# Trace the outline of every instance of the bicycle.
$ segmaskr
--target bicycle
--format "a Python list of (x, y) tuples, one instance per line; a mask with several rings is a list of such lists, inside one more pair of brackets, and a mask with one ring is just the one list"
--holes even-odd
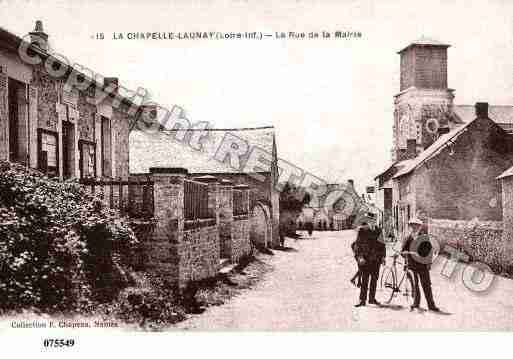
[[(408, 267), (407, 263), (398, 261), (399, 253), (397, 253), (392, 256), (392, 265), (385, 267), (382, 273), (380, 281), (380, 288), (386, 293), (384, 297), (389, 298), (384, 302), (387, 304), (391, 303), (394, 298), (397, 294), (401, 294), (401, 296), (407, 305), (409, 306), (413, 305), (415, 292), (415, 287), (414, 274)], [(403, 264), (403, 272), (400, 281), (398, 281), (398, 264)], [(407, 254), (411, 252), (401, 252), (401, 254)]]

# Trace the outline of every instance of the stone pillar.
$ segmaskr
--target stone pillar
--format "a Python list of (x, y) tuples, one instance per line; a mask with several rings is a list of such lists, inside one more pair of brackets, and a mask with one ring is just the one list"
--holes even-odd
[(179, 278), (180, 260), (183, 253), (184, 207), (184, 180), (188, 173), (187, 169), (179, 168), (156, 168), (154, 167), (150, 169), (150, 175), (154, 182), (154, 217), (156, 221), (155, 229), (151, 242), (145, 243), (145, 250), (148, 255), (148, 270), (164, 279), (173, 287), (178, 287)]
[(37, 134), (38, 124), (38, 91), (37, 87), (33, 86), (29, 86), (28, 95), (29, 102), (28, 104), (29, 108), (28, 112), (29, 116), (29, 164), (31, 168), (38, 168), (38, 138)]
[[(219, 193), (220, 189), (218, 180), (215, 176), (208, 175), (196, 177), (195, 176), (194, 180), (200, 182), (208, 184), (208, 205), (209, 213), (211, 213), (215, 219), (215, 225), (219, 226), (220, 216), (219, 203), (219, 199), (220, 195)], [(215, 239), (214, 248), (215, 254), (219, 261), (221, 257), (221, 251), (220, 234), (218, 229), (217, 234)]]
[(250, 187), (244, 184), (240, 184), (234, 187), (234, 189), (240, 191), (242, 194), (242, 200), (244, 216), (237, 217), (232, 228), (232, 251), (231, 255), (232, 261), (238, 261), (242, 258), (250, 254), (251, 250), (250, 233), (249, 207)]
[(63, 178), (63, 161), (64, 161), (62, 141), (63, 127), (63, 122), (66, 121), (66, 106), (60, 103), (55, 104), (57, 115), (57, 137), (58, 147), (57, 145), (58, 151), (58, 162), (57, 166), (60, 180), (64, 179)]
[(239, 190), (242, 191), (243, 194), (244, 212), (249, 214), (249, 204), (250, 188), (248, 185), (244, 184), (239, 184), (234, 187), (235, 190)]
[(221, 258), (231, 258), (232, 225), (233, 221), (233, 184), (230, 180), (223, 179), (220, 184), (219, 189), (219, 225)]

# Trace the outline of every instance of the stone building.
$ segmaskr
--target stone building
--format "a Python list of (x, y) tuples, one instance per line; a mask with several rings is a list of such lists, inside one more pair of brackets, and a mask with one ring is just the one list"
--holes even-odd
[[(393, 216), (398, 232), (403, 235), (406, 230), (409, 218), (415, 216), (430, 220), (430, 233), (435, 233), (436, 219), (470, 221), (476, 218), (483, 221), (500, 221), (502, 217), (502, 208), (501, 191), (496, 178), (508, 168), (513, 159), (513, 145), (510, 135), (500, 126), (489, 118), (487, 103), (477, 103), (476, 108), (476, 118), (469, 122), (441, 136), (429, 147), (397, 172), (393, 178)], [(442, 228), (436, 229), (437, 237), (443, 239), (444, 235)]]
[[(0, 28), (0, 160), (7, 160), (21, 163), (62, 179), (90, 177), (129, 177), (128, 158), (129, 110), (134, 110), (133, 102), (117, 93), (118, 78), (92, 79), (78, 69), (60, 60), (62, 57), (56, 55), (48, 47), (49, 36), (44, 32), (42, 23), (38, 21), (34, 30), (24, 39), (6, 30)], [(80, 90), (71, 79), (75, 79), (83, 85)], [(22, 58), (22, 54), (29, 56), (31, 61)], [(107, 87), (115, 90), (106, 92)]]
[(160, 130), (152, 133), (143, 131), (133, 131), (130, 135), (130, 174), (147, 173), (150, 167), (179, 167), (186, 168), (189, 172), (191, 177), (208, 175), (217, 178), (220, 183), (224, 182), (229, 184), (250, 186), (250, 198), (251, 232), (253, 242), (259, 245), (269, 247), (279, 247), (279, 192), (274, 185), (278, 176), (277, 155), (274, 131), (273, 126), (256, 128), (188, 130), (189, 131), (169, 130)]
[[(376, 204), (379, 209), (381, 222), (392, 221), (399, 237), (404, 230), (408, 218), (415, 215), (436, 218), (454, 218), (467, 219), (472, 216), (499, 219), (500, 205), (494, 210), (484, 203), (496, 203), (498, 199), (492, 200), (493, 194), (497, 195), (497, 188), (494, 178), (507, 168), (510, 150), (506, 145), (513, 126), (513, 106), (490, 106), (481, 103), (478, 116), (473, 105), (454, 105), (454, 90), (449, 88), (447, 81), (448, 49), (450, 45), (433, 40), (423, 38), (411, 43), (400, 52), (400, 91), (394, 98), (395, 105), (393, 127), (392, 163), (375, 177)], [(484, 190), (476, 193), (472, 173), (479, 173)], [(473, 146), (467, 148), (467, 157), (457, 153), (467, 146)], [(499, 143), (491, 143), (491, 137)], [(445, 168), (441, 163), (446, 160)]]

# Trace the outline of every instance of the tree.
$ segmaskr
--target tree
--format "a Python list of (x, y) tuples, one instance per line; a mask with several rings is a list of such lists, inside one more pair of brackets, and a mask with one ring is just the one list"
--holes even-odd
[(310, 194), (301, 187), (297, 187), (287, 182), (284, 187), (280, 193), (280, 197), (279, 202), (280, 206), (280, 210), (295, 212), (301, 212), (304, 206), (310, 202), (311, 198)]
[(296, 226), (295, 222), (305, 205), (309, 203), (311, 199), (310, 194), (301, 187), (295, 186), (287, 182), (280, 193), (279, 203), (280, 209), (280, 236), (282, 239), (284, 235), (295, 235)]

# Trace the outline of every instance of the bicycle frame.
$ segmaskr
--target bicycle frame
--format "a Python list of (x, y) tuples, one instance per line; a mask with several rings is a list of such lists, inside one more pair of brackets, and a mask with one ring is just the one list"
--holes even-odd
[[(399, 263), (398, 259), (399, 255), (395, 254), (392, 258), (393, 258), (392, 265), (385, 268), (382, 273), (381, 280), (381, 289), (391, 289), (392, 291), (388, 300), (387, 303), (390, 303), (397, 293), (404, 293), (404, 297), (413, 297), (415, 289), (415, 285), (413, 272), (408, 268), (406, 263)], [(404, 264), (404, 269), (400, 280), (397, 280), (399, 272), (397, 268), (399, 264)], [(408, 288), (404, 288), (409, 277), (412, 293), (408, 293)], [(388, 277), (388, 273), (391, 273), (392, 277), (392, 282), (390, 283), (387, 282)], [(388, 267), (390, 272), (386, 272)]]

